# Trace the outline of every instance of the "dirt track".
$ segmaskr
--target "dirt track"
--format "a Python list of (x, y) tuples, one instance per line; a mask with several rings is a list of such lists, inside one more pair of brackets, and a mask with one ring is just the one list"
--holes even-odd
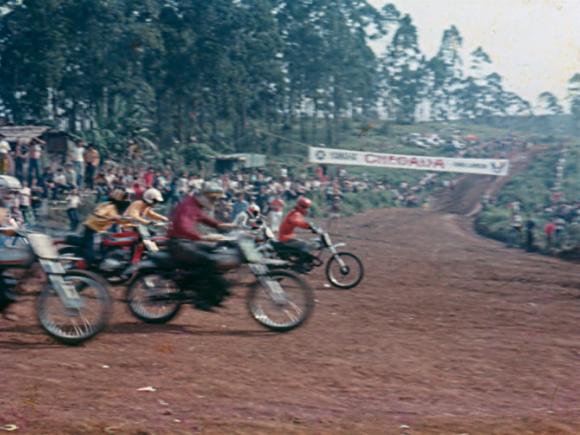
[[(325, 289), (319, 273), (311, 278), (317, 290), (317, 308), (309, 324), (294, 333), (279, 336), (265, 332), (246, 315), (241, 295), (231, 300), (222, 314), (204, 314), (187, 308), (172, 324), (156, 327), (136, 322), (119, 302), (110, 330), (82, 348), (66, 348), (52, 343), (31, 320), (0, 324), (0, 424), (17, 423), (21, 433), (136, 433), (140, 430), (155, 433), (446, 433), (580, 433), (580, 279), (576, 265), (508, 249), (472, 234), (460, 217), (417, 210), (380, 210), (343, 220), (339, 228), (351, 250), (364, 258), (368, 276), (358, 290), (344, 292)], [(30, 303), (19, 306), (21, 315), (33, 311)], [(137, 388), (155, 386), (156, 392), (137, 392)]]

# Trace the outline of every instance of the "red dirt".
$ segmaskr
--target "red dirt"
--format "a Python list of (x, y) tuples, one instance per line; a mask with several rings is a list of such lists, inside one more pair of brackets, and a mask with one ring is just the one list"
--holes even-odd
[[(27, 302), (17, 307), (24, 320), (14, 323), (0, 321), (0, 424), (15, 423), (21, 433), (190, 433), (244, 434), (463, 433), (580, 433), (580, 282), (576, 265), (505, 248), (473, 234), (459, 217), (420, 210), (378, 210), (340, 222), (340, 237), (366, 264), (366, 280), (352, 292), (326, 289), (320, 271), (310, 278), (317, 291), (317, 306), (311, 321), (297, 331), (282, 336), (263, 331), (246, 313), (241, 294), (231, 300), (221, 314), (207, 314), (187, 309), (169, 325), (153, 326), (137, 322), (119, 301), (110, 329), (81, 348), (68, 348), (53, 343), (32, 320), (32, 304)], [(157, 388), (155, 392), (136, 391), (145, 385)]]

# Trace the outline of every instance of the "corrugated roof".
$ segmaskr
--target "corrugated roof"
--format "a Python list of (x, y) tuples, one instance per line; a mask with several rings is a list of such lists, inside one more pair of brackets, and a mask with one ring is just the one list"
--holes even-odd
[(43, 133), (50, 129), (50, 127), (44, 126), (0, 126), (0, 138), (8, 141), (15, 142), (21, 139), (28, 141), (34, 138), (40, 137)]

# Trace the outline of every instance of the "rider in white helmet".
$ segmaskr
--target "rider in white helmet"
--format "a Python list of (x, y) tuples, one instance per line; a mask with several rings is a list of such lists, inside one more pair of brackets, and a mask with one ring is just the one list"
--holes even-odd
[(233, 222), (235, 226), (247, 229), (251, 229), (255, 226), (257, 221), (260, 217), (261, 212), (260, 207), (256, 204), (252, 203), (243, 211), (238, 214), (235, 218)]
[(155, 188), (148, 188), (143, 194), (142, 199), (134, 201), (126, 210), (123, 216), (129, 218), (142, 224), (147, 225), (153, 221), (160, 222), (166, 222), (169, 220), (164, 216), (157, 213), (152, 209), (157, 205), (163, 202), (163, 197), (159, 190)]

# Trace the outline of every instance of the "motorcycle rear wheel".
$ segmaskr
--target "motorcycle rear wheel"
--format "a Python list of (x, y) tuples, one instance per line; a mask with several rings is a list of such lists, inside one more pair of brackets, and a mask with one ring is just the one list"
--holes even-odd
[(132, 315), (145, 323), (160, 324), (166, 323), (170, 321), (179, 313), (181, 306), (180, 302), (166, 301), (153, 301), (152, 298), (166, 294), (179, 292), (179, 290), (174, 281), (156, 273), (139, 275), (127, 289), (126, 296), (127, 305)]

